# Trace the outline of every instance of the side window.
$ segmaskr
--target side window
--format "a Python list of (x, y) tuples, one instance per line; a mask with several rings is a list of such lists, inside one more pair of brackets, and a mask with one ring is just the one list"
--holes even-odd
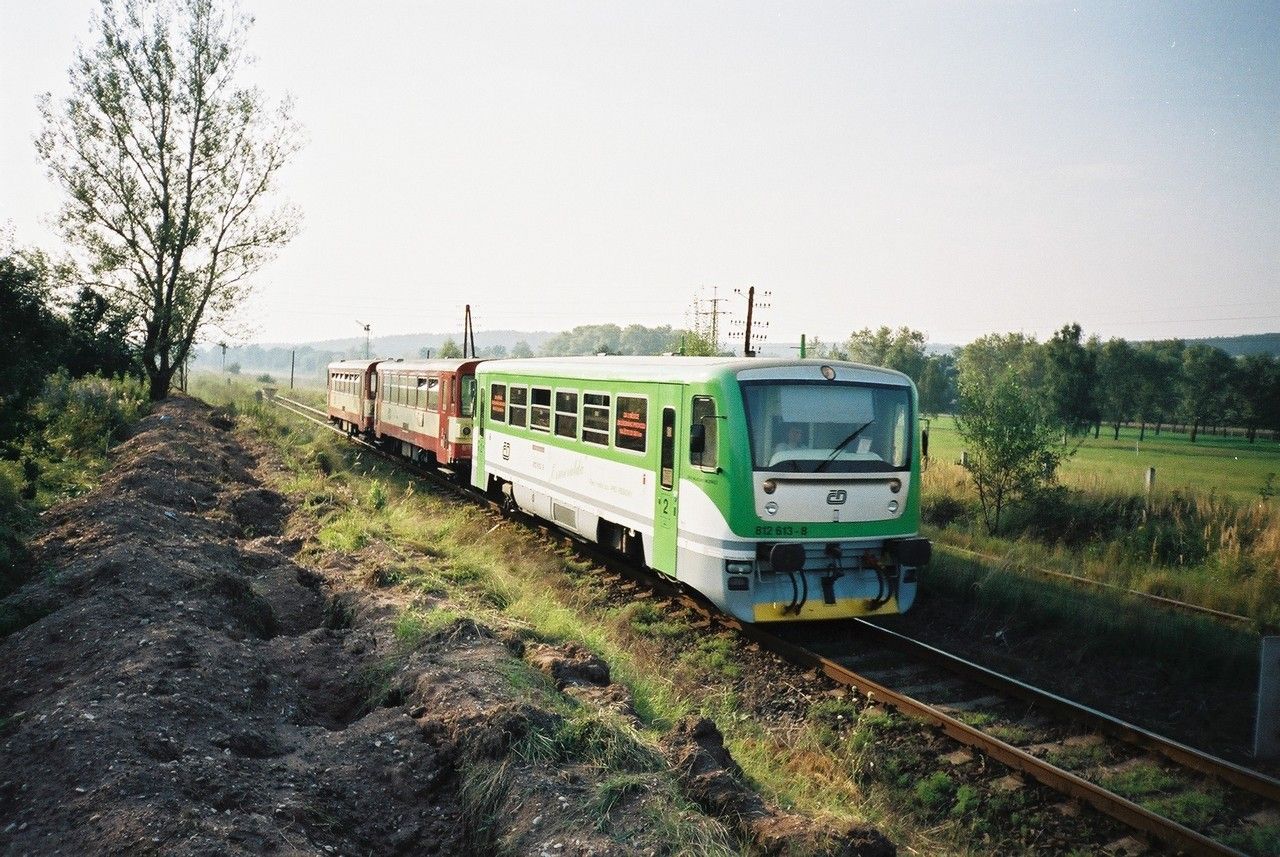
[(647, 400), (643, 397), (620, 395), (616, 398), (615, 415), (615, 447), (643, 453), (646, 449), (647, 437)]
[(510, 391), (511, 400), (510, 407), (510, 425), (525, 428), (527, 419), (528, 393), (528, 388), (521, 386), (513, 386)]
[(490, 418), (492, 422), (501, 423), (506, 422), (506, 385), (494, 383), (490, 388)]
[(609, 394), (583, 393), (582, 425), (582, 441), (605, 446), (609, 445), (610, 403), (610, 398)]
[(717, 427), (715, 399), (705, 396), (694, 396), (692, 402), (690, 436), (690, 464), (710, 470), (715, 470), (717, 466)]
[(578, 424), (578, 401), (579, 397), (577, 391), (557, 391), (555, 397), (556, 408), (555, 423), (555, 435), (576, 439)]
[(370, 390), (372, 397), (376, 398), (378, 393), (379, 385), (379, 380), (378, 375), (374, 374), (370, 376), (369, 384), (370, 382)]
[(550, 431), (551, 417), (551, 390), (547, 388), (541, 388), (533, 387), (531, 391), (530, 428), (541, 431)]
[(427, 382), (425, 406), (428, 410), (439, 410), (440, 398), (439, 378), (429, 378)]
[(390, 402), (391, 379), (389, 375), (386, 380), (382, 382), (382, 398), (384, 402)]

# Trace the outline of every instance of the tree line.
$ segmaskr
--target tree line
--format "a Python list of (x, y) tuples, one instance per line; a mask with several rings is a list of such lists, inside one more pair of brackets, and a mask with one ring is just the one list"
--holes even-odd
[(1021, 333), (988, 334), (948, 354), (928, 354), (924, 333), (906, 327), (862, 329), (838, 345), (816, 344), (815, 354), (893, 368), (910, 376), (919, 388), (922, 413), (932, 414), (961, 412), (966, 389), (972, 396), (1009, 378), (1035, 399), (1039, 421), (1068, 434), (1099, 433), (1105, 425), (1117, 439), (1122, 425), (1137, 424), (1140, 439), (1171, 424), (1186, 426), (1193, 443), (1206, 428), (1236, 427), (1243, 430), (1251, 443), (1260, 431), (1280, 432), (1280, 362), (1274, 354), (1251, 354), (1235, 358), (1217, 347), (1175, 339), (1134, 343), (1121, 338), (1085, 337), (1080, 324), (1066, 324), (1044, 342)]

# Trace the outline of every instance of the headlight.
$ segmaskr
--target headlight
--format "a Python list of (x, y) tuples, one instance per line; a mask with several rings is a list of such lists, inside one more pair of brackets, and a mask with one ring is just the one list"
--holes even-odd
[(754, 564), (750, 561), (726, 561), (726, 573), (731, 574), (750, 575), (754, 569)]

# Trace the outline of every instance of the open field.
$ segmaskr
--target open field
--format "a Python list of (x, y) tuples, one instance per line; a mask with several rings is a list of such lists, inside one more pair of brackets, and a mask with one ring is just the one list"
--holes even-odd
[[(924, 475), (923, 498), (928, 535), (943, 543), (1006, 558), (1005, 562), (1049, 569), (1249, 617), (1265, 628), (1280, 622), (1280, 502), (1264, 497), (1280, 471), (1280, 445), (1273, 441), (1203, 436), (1193, 446), (1184, 434), (1164, 432), (1157, 438), (1150, 433), (1134, 453), (1137, 431), (1122, 431), (1118, 442), (1109, 437), (1074, 439), (1080, 448), (1061, 470), (1060, 481), (1068, 490), (1011, 506), (1000, 535), (988, 535), (978, 519), (976, 496), (967, 472), (959, 465), (962, 442), (951, 418), (934, 419), (931, 429), (932, 460)], [(1143, 499), (1143, 477), (1148, 466), (1157, 468), (1156, 487), (1149, 501)]]
[[(1104, 427), (1099, 438), (1070, 439), (1069, 443), (1081, 443), (1079, 450), (1063, 467), (1060, 480), (1069, 487), (1085, 490), (1141, 494), (1147, 468), (1156, 467), (1156, 494), (1188, 489), (1203, 493), (1211, 492), (1243, 502), (1257, 502), (1269, 474), (1277, 474), (1276, 479), (1280, 485), (1280, 443), (1260, 438), (1253, 443), (1238, 437), (1217, 437), (1202, 433), (1193, 446), (1187, 433), (1173, 433), (1166, 428), (1157, 437), (1149, 427), (1144, 441), (1138, 442), (1138, 429), (1122, 428), (1118, 440), (1112, 440), (1110, 428)], [(931, 419), (930, 454), (936, 462), (959, 462), (964, 445), (950, 416)]]

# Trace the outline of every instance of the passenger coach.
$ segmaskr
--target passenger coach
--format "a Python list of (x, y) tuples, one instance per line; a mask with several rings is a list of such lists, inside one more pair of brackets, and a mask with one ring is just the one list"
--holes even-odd
[(851, 363), (737, 358), (594, 358), (486, 361), (477, 367), (477, 436), (471, 483), (512, 506), (628, 555), (700, 591), (725, 611), (747, 621), (803, 620), (899, 612), (910, 607), (916, 591), (916, 568), (929, 560), (930, 543), (918, 537), (920, 464), (914, 385), (901, 373)]
[(372, 434), (375, 417), (374, 398), (377, 383), (375, 369), (380, 360), (346, 360), (329, 363), (327, 369), (327, 411), (330, 422), (352, 434)]
[(442, 465), (463, 471), (470, 466), (472, 455), (472, 424), (475, 399), (475, 374), (479, 359), (424, 361), (382, 361), (377, 366), (376, 416), (373, 434), (388, 449), (429, 466)]

